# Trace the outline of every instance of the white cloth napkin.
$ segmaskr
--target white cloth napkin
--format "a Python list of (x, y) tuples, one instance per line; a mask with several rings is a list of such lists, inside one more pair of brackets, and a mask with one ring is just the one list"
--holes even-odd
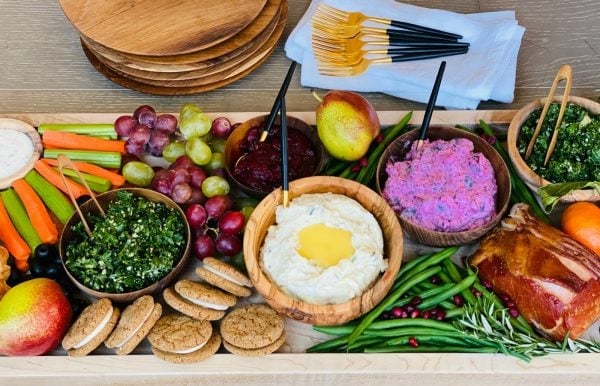
[[(525, 29), (518, 25), (513, 11), (505, 11), (470, 14), (460, 14), (443, 10), (429, 9), (401, 3), (391, 0), (313, 0), (309, 7), (286, 41), (285, 48), (288, 57), (302, 64), (301, 82), (303, 86), (327, 89), (341, 89), (362, 92), (380, 92), (423, 103), (427, 103), (440, 62), (445, 59), (447, 64), (437, 101), (438, 106), (456, 109), (476, 109), (480, 101), (491, 100), (507, 103), (512, 102), (514, 96), (517, 56)], [(334, 77), (319, 75), (311, 45), (311, 18), (318, 4), (322, 2), (336, 8), (348, 11), (358, 11), (368, 15), (403, 21), (456, 33), (463, 35), (462, 41), (469, 42), (470, 46), (467, 54), (434, 59), (400, 63), (371, 65), (365, 73), (352, 77)]]

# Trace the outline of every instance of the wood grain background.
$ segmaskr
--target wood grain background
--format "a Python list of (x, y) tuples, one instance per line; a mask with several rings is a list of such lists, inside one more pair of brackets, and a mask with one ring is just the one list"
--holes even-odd
[[(175, 111), (186, 101), (196, 102), (207, 111), (269, 111), (289, 64), (283, 52), (283, 41), (266, 62), (249, 76), (227, 87), (207, 93), (185, 97), (163, 97), (149, 95), (125, 89), (113, 83), (94, 70), (85, 57), (79, 45), (78, 34), (65, 17), (57, 1), (21, 0), (0, 0), (0, 113), (31, 112), (130, 112), (140, 104), (152, 104), (158, 111)], [(457, 0), (453, 1), (433, 0), (405, 1), (414, 5), (446, 9), (464, 13), (514, 9), (520, 24), (527, 28), (519, 56), (517, 78), (516, 97), (513, 104), (481, 103), (480, 109), (516, 109), (534, 98), (545, 95), (559, 66), (564, 63), (572, 64), (574, 72), (573, 94), (595, 99), (600, 95), (600, 2), (593, 0), (576, 0), (565, 2), (546, 0)], [(288, 94), (288, 111), (312, 111), (317, 105), (309, 90), (300, 87), (298, 70), (292, 81)], [(378, 110), (423, 110), (425, 105), (375, 93), (366, 95)], [(309, 4), (311, 0), (290, 0), (288, 23), (283, 37), (286, 38)]]

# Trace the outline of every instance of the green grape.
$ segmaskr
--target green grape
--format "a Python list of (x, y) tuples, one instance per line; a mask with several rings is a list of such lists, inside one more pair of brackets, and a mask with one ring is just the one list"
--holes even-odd
[(190, 159), (197, 165), (205, 165), (211, 161), (212, 157), (212, 152), (207, 144), (201, 138), (197, 137), (193, 137), (186, 141), (185, 148), (185, 152)]
[(190, 103), (185, 103), (181, 106), (180, 111), (180, 121), (189, 119), (192, 116), (197, 114), (202, 113), (202, 111), (196, 104)]
[(237, 269), (246, 274), (247, 270), (245, 263), (243, 251), (240, 252), (230, 257), (230, 263)]
[(254, 207), (250, 206), (243, 206), (240, 211), (244, 216), (247, 224), (249, 218), (254, 210)]
[(209, 131), (208, 133), (200, 137), (207, 143), (210, 144), (210, 143), (213, 139), (213, 136), (211, 132)]
[(179, 157), (186, 154), (185, 142), (176, 141), (170, 143), (163, 149), (162, 156), (165, 160), (169, 162), (173, 162)]
[(241, 196), (236, 198), (236, 204), (238, 208), (249, 207), (253, 207), (253, 208), (257, 206), (259, 202), (260, 201), (252, 197), (245, 196)]
[(208, 198), (219, 195), (227, 195), (230, 190), (230, 186), (226, 179), (222, 177), (218, 176), (210, 176), (204, 180), (202, 184), (201, 189), (204, 195)]
[(122, 170), (122, 174), (125, 179), (130, 183), (140, 187), (145, 187), (151, 184), (154, 175), (154, 171), (151, 166), (139, 161), (131, 161), (123, 166)]
[(205, 170), (210, 173), (214, 170), (225, 167), (225, 161), (223, 153), (217, 153), (213, 152), (212, 155), (210, 162), (204, 165)]
[(181, 119), (179, 128), (185, 139), (188, 139), (196, 137), (201, 137), (209, 133), (211, 126), (212, 122), (210, 118), (206, 114), (202, 113), (198, 113), (193, 115), (192, 115), (185, 119)]
[(225, 147), (226, 139), (220, 138), (213, 138), (209, 143), (209, 145), (214, 153), (224, 153)]

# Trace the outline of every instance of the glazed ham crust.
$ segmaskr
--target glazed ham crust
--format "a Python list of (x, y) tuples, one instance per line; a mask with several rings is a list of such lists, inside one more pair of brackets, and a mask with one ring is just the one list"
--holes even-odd
[(516, 305), (522, 315), (540, 331), (555, 340), (562, 340), (568, 332), (570, 338), (576, 339), (592, 324), (600, 317), (600, 258), (561, 231), (538, 220), (525, 204), (516, 204), (511, 210), (508, 218), (504, 219), (499, 227), (483, 240), (471, 260), (471, 264), (477, 266), (480, 277), (488, 281), (493, 285), (495, 292), (508, 295)]

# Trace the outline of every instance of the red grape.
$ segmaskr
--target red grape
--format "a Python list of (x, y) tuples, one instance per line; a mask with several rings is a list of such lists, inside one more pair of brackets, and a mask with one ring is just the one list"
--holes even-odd
[(226, 256), (232, 256), (238, 253), (242, 250), (242, 241), (240, 235), (229, 235), (222, 233), (220, 233), (215, 240), (215, 247), (218, 252)]
[(167, 177), (171, 186), (174, 186), (180, 183), (184, 183), (189, 184), (190, 180), (190, 176), (187, 170), (183, 168), (174, 168), (176, 169), (171, 169), (167, 171)]
[(153, 128), (155, 124), (156, 120), (156, 114), (155, 109), (148, 105), (141, 105), (135, 110), (133, 115), (136, 120), (140, 123), (146, 125), (151, 128)]
[(161, 156), (164, 148), (170, 143), (169, 135), (165, 133), (160, 131), (154, 130), (152, 134), (148, 143), (148, 148), (151, 155), (157, 156)]
[(154, 179), (155, 180), (159, 178), (163, 178), (167, 176), (167, 174), (168, 170), (164, 168), (160, 167), (157, 167), (153, 168), (155, 172)]
[(202, 205), (198, 204), (192, 204), (187, 207), (185, 212), (186, 218), (190, 226), (194, 229), (200, 228), (206, 224), (207, 219), (207, 215), (206, 211)]
[(209, 218), (217, 219), (224, 213), (233, 207), (235, 201), (228, 195), (218, 195), (210, 197), (205, 203), (204, 206), (207, 212)]
[(218, 168), (216, 169), (215, 169), (210, 172), (210, 176), (219, 176), (225, 179), (227, 179), (227, 174), (225, 168)]
[(187, 202), (191, 196), (192, 192), (191, 187), (186, 183), (179, 183), (172, 186), (170, 194), (172, 200), (179, 204), (183, 204)]
[(177, 118), (170, 114), (162, 114), (157, 116), (155, 126), (154, 125), (155, 130), (168, 134), (172, 133), (176, 130), (177, 126)]
[(203, 204), (206, 202), (207, 198), (203, 193), (201, 189), (192, 187), (192, 191), (190, 199), (187, 202), (187, 204), (192, 204), (194, 203)]
[(115, 130), (117, 134), (121, 137), (129, 137), (131, 131), (138, 122), (134, 117), (125, 115), (117, 118), (114, 124)]
[[(145, 145), (143, 144), (139, 145), (141, 144), (134, 143), (130, 138), (126, 141), (125, 145), (125, 149), (126, 153), (134, 155), (140, 155), (144, 153), (145, 151)], [(123, 165), (126, 162), (122, 162)]]
[(151, 188), (156, 191), (165, 195), (169, 196), (171, 192), (171, 184), (169, 183), (169, 179), (165, 176), (158, 177), (157, 179), (156, 175), (151, 184)]
[(232, 235), (242, 232), (244, 228), (245, 221), (245, 217), (241, 212), (237, 211), (228, 211), (219, 217), (218, 223), (218, 227), (221, 232), (225, 234)]
[(194, 241), (193, 250), (195, 255), (199, 260), (203, 260), (206, 257), (211, 257), (215, 255), (215, 245), (212, 239), (207, 235), (198, 235)]
[(201, 168), (197, 166), (193, 166), (195, 167), (190, 167), (188, 170), (190, 177), (190, 182), (189, 180), (190, 185), (194, 188), (201, 188), (202, 183), (207, 177), (206, 172)]
[(212, 120), (211, 132), (214, 137), (220, 138), (224, 138), (228, 137), (232, 130), (232, 126), (230, 121), (224, 117), (219, 117)]
[(190, 158), (186, 155), (183, 155), (179, 157), (168, 167), (171, 169), (180, 168), (189, 169), (196, 166)]
[(150, 139), (151, 135), (151, 129), (147, 126), (143, 124), (136, 124), (130, 133), (130, 136), (128, 140), (138, 145), (143, 145), (147, 144)]

